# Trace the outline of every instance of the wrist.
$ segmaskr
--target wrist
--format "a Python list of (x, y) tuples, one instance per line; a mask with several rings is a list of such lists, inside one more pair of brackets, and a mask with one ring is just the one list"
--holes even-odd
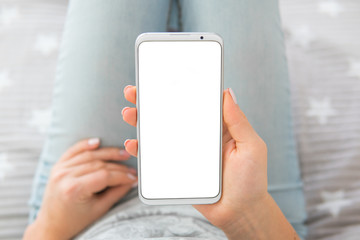
[(267, 221), (266, 216), (266, 210), (270, 208), (270, 201), (272, 198), (269, 193), (265, 193), (267, 194), (259, 200), (251, 203), (245, 207), (243, 207), (237, 211), (237, 213), (233, 216), (232, 220), (227, 222), (227, 224), (221, 227), (223, 231), (227, 236), (229, 240), (234, 239), (239, 239), (240, 236), (243, 239), (267, 239), (264, 233), (261, 225), (262, 225), (264, 221)]
[(33, 223), (28, 226), (24, 234), (24, 236), (23, 240), (30, 240), (34, 239), (39, 240), (63, 240), (65, 239), (60, 236), (62, 235), (58, 233), (45, 223), (37, 219)]
[(262, 199), (252, 204), (238, 213), (236, 218), (232, 221), (228, 222), (222, 229), (227, 236), (229, 240), (236, 239), (277, 239), (275, 240), (284, 239), (293, 239), (297, 240), (300, 239), (293, 228), (287, 220), (269, 193), (267, 193)]

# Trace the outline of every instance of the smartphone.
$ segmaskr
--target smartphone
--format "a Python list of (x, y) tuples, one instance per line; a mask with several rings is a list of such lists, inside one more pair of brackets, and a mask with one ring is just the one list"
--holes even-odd
[(222, 186), (222, 119), (223, 85), (223, 40), (219, 35), (212, 33), (182, 32), (172, 33), (144, 33), (138, 36), (135, 45), (137, 100), (138, 178), (139, 199), (144, 203), (150, 205), (195, 204), (209, 204), (217, 202), (221, 198)]

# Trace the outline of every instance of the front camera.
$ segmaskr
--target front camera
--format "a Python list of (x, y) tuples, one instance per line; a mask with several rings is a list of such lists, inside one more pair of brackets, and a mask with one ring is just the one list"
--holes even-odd
[(202, 36), (200, 37), (201, 41), (204, 37)]

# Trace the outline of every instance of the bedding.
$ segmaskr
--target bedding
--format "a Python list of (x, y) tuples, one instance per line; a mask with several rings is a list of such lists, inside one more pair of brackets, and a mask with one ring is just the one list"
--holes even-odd
[[(360, 2), (355, 0), (280, 0), (283, 27), (285, 32), (287, 55), (290, 74), (294, 122), (308, 212), (308, 239), (358, 239), (360, 232), (360, 67)], [(27, 223), (28, 211), (27, 203), (30, 196), (31, 185), (36, 166), (45, 138), (46, 129), (49, 122), (52, 90), (59, 46), (68, 2), (64, 0), (0, 0), (0, 156), (0, 239), (20, 239)]]
[(43, 145), (47, 125), (49, 120), (53, 80), (56, 66), (58, 49), (65, 18), (67, 1), (59, 0), (48, 1), (44, 0), (0, 0), (0, 239), (9, 240), (21, 238), (28, 221), (28, 202), (30, 195), (32, 181), (39, 155)]
[(359, 239), (360, 229), (360, 63), (360, 2), (348, 0), (325, 0), (315, 1), (311, 0), (291, 1), (283, 0), (281, 4), (282, 15), (286, 40), (287, 53), (290, 76), (295, 130), (304, 186), (308, 217), (307, 221), (308, 231), (308, 239), (344, 239), (348, 240)]

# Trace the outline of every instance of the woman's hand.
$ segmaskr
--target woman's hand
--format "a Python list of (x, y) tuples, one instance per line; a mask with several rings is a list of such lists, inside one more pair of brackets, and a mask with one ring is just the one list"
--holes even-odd
[[(232, 98), (229, 90), (224, 90), (223, 103), (223, 187), (222, 197), (217, 203), (206, 205), (193, 205), (200, 212), (214, 225), (222, 228), (231, 223), (247, 208), (261, 201), (267, 197), (267, 150), (264, 141), (257, 135), (236, 103)], [(136, 126), (137, 118), (137, 109), (126, 107), (122, 111), (123, 119), (132, 126)], [(132, 103), (136, 104), (136, 87), (129, 86), (124, 89), (125, 98)], [(125, 143), (125, 147), (128, 152), (136, 157), (137, 153), (137, 140), (130, 140)]]
[[(231, 89), (224, 90), (223, 102), (223, 190), (221, 199), (216, 204), (200, 205), (193, 205), (200, 212), (214, 225), (222, 229), (227, 235), (229, 239), (239, 239), (240, 236), (244, 239), (297, 239), (297, 235), (267, 191), (267, 148), (265, 143), (256, 133), (237, 104), (235, 96)], [(122, 111), (124, 121), (136, 127), (137, 117), (137, 109), (133, 108), (125, 107)], [(136, 104), (136, 87), (128, 85), (124, 90), (125, 98), (132, 103)], [(128, 152), (136, 157), (138, 140), (133, 139), (125, 142), (125, 147)]]
[(124, 149), (114, 148), (102, 148), (98, 149), (101, 141), (97, 138), (82, 140), (66, 151), (57, 163), (53, 167), (51, 173), (44, 195), (42, 206), (34, 223), (29, 226), (24, 236), (24, 239), (69, 239), (73, 237), (104, 214), (137, 183), (136, 170), (117, 163), (126, 160), (131, 156)]

